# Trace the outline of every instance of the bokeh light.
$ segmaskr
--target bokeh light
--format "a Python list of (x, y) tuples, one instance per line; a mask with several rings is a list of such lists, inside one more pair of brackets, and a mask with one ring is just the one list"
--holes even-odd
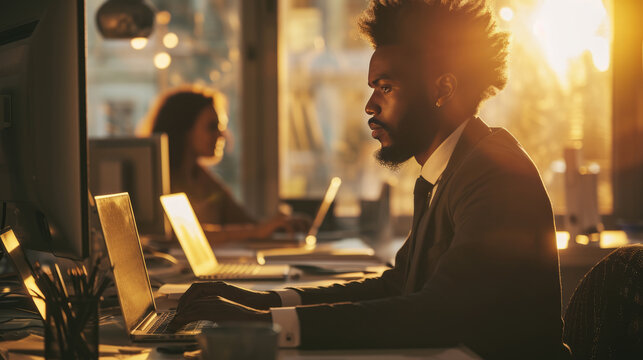
[(161, 25), (166, 25), (170, 22), (171, 18), (171, 16), (170, 12), (166, 11), (161, 11), (156, 14), (156, 22)]
[(139, 50), (144, 49), (148, 42), (148, 39), (143, 37), (135, 37), (137, 38), (133, 38), (130, 40), (130, 44), (133, 49)]
[(169, 32), (163, 36), (163, 45), (169, 49), (175, 48), (178, 44), (179, 43), (179, 39), (177, 35), (173, 32)]
[(160, 69), (164, 69), (168, 68), (171, 63), (171, 59), (170, 55), (166, 52), (159, 52), (161, 53), (157, 53), (154, 57), (154, 64), (156, 68)]

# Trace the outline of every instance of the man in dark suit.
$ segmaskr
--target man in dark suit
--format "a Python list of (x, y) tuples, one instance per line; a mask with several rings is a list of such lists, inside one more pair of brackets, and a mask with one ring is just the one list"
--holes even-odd
[(282, 325), (281, 345), (309, 348), (421, 347), (465, 345), (485, 358), (548, 359), (569, 358), (569, 352), (562, 342), (561, 297), (554, 223), (550, 202), (536, 168), (516, 140), (506, 130), (490, 128), (475, 116), (482, 101), (504, 87), (508, 35), (497, 31), (492, 15), (481, 1), (395, 1), (373, 0), (359, 26), (375, 48), (369, 68), (368, 83), (374, 90), (366, 106), (373, 137), (382, 143), (376, 157), (384, 164), (393, 167), (413, 157), (423, 167), (415, 187), (413, 225), (408, 238), (396, 256), (395, 266), (377, 278), (320, 288), (300, 288), (269, 292), (254, 292), (222, 283), (195, 283), (181, 299), (174, 326), (198, 319), (272, 321)]

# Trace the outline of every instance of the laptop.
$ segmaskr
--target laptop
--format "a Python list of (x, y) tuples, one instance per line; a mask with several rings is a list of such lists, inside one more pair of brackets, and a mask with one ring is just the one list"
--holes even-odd
[[(303, 237), (306, 246), (311, 247), (316, 245), (319, 230), (336, 196), (341, 184), (341, 179), (338, 177), (333, 177), (330, 182), (323, 199), (308, 231)], [(303, 235), (297, 235), (300, 237)]]
[(161, 196), (161, 202), (165, 212), (184, 252), (191, 268), (196, 277), (203, 280), (286, 280), (290, 273), (290, 267), (286, 265), (261, 265), (254, 263), (218, 263), (212, 248), (208, 241), (189, 201), (185, 192)]
[(46, 305), (43, 294), (37, 284), (35, 280), (33, 269), (21, 247), (19, 242), (13, 231), (8, 226), (0, 234), (0, 238), (5, 252), (9, 257), (19, 274), (21, 278), (24, 288), (31, 297), (35, 306), (42, 317), (44, 321), (46, 318)]
[(121, 307), (127, 330), (131, 339), (135, 341), (192, 341), (197, 334), (204, 328), (213, 326), (212, 322), (207, 321), (193, 322), (175, 332), (169, 332), (166, 328), (174, 316), (176, 311), (158, 312), (155, 304), (130, 200), (128, 193), (119, 193), (110, 195), (96, 196), (95, 199), (109, 259), (113, 269), (113, 274)]

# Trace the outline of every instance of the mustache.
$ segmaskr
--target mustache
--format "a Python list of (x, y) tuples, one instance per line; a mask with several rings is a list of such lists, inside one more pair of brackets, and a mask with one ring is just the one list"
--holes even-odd
[(379, 120), (374, 117), (373, 117), (368, 120), (368, 124), (374, 124), (379, 126), (385, 130), (385, 131), (390, 132), (391, 129), (390, 129), (388, 125)]

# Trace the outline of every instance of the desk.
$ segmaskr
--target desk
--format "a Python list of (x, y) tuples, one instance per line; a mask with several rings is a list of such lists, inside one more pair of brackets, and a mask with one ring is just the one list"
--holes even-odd
[[(375, 349), (337, 350), (316, 350), (280, 349), (278, 360), (334, 360), (399, 359), (409, 360), (418, 359), (451, 360), (475, 360), (480, 358), (466, 348), (448, 348), (444, 349)], [(161, 344), (157, 343), (130, 343), (121, 315), (112, 318), (108, 321), (101, 324), (100, 329), (100, 340), (102, 345), (125, 346), (133, 346), (150, 349), (150, 351), (138, 354), (106, 357), (101, 356), (101, 359), (130, 359), (135, 360), (180, 359), (184, 358), (182, 354), (173, 355), (160, 353), (155, 349)], [(237, 282), (238, 285), (257, 289), (263, 288), (267, 289), (288, 286), (320, 286), (351, 279), (312, 277), (286, 282)], [(172, 297), (157, 293), (155, 297), (158, 309), (163, 310), (174, 307), (178, 300), (178, 296)], [(9, 359), (25, 360), (43, 359), (43, 356), (37, 356), (11, 353)], [(40, 338), (31, 340), (29, 347), (39, 349), (44, 348), (44, 341)], [(0, 349), (6, 348), (8, 342), (0, 342)], [(19, 348), (26, 348), (25, 344)]]
[[(349, 360), (353, 359), (357, 360), (378, 359), (400, 359), (411, 360), (416, 359), (439, 360), (477, 360), (481, 359), (469, 350), (464, 348), (426, 349), (366, 349), (344, 350), (314, 350), (280, 349), (278, 360)], [(113, 345), (130, 345), (121, 322), (120, 325), (111, 324), (109, 327), (101, 327), (101, 338)], [(183, 359), (182, 355), (172, 355), (160, 353), (153, 349), (146, 357), (142, 357), (139, 359)], [(147, 344), (137, 343), (135, 346), (155, 348), (158, 344), (149, 343)]]
[[(428, 360), (477, 360), (481, 359), (466, 348), (446, 348), (444, 349), (373, 349), (339, 350), (321, 350), (309, 351), (290, 349), (280, 349), (277, 359), (282, 360), (365, 360), (369, 359), (394, 360), (398, 359), (405, 360), (423, 359)], [(142, 352), (135, 354), (121, 354), (110, 356), (101, 356), (100, 359), (158, 360), (184, 359), (183, 354), (166, 354), (159, 352), (154, 348), (160, 344), (135, 344)], [(112, 345), (129, 345), (123, 327), (111, 324), (107, 326), (101, 326), (101, 338), (107, 340), (100, 343), (106, 342)], [(3, 356), (8, 356), (8, 360), (39, 360), (44, 358), (43, 356), (29, 355), (3, 351)], [(38, 347), (42, 349), (44, 345), (42, 338), (31, 337), (28, 345), (23, 340), (23, 346), (17, 347), (22, 349)], [(3, 343), (0, 341), (0, 349), (3, 349)]]
[[(397, 359), (404, 360), (424, 359), (429, 360), (477, 360), (481, 359), (468, 349), (459, 347), (455, 348), (433, 349), (366, 349), (344, 350), (313, 350), (279, 349), (278, 360), (365, 360), (370, 359), (393, 360)], [(185, 359), (182, 354), (165, 354), (157, 351), (158, 343), (140, 343), (132, 344), (127, 336), (122, 317), (118, 316), (105, 323), (101, 324), (100, 331), (101, 345), (124, 346), (141, 348), (144, 352), (129, 355), (121, 354), (113, 356), (101, 356), (100, 359), (156, 360)], [(44, 349), (43, 337), (31, 337), (29, 341), (22, 341), (19, 346), (10, 346), (8, 342), (0, 342), (0, 350), (4, 350), (8, 347), (14, 349)], [(8, 355), (8, 360), (42, 360), (44, 356), (39, 356), (14, 353), (8, 353), (1, 351), (0, 357)]]

